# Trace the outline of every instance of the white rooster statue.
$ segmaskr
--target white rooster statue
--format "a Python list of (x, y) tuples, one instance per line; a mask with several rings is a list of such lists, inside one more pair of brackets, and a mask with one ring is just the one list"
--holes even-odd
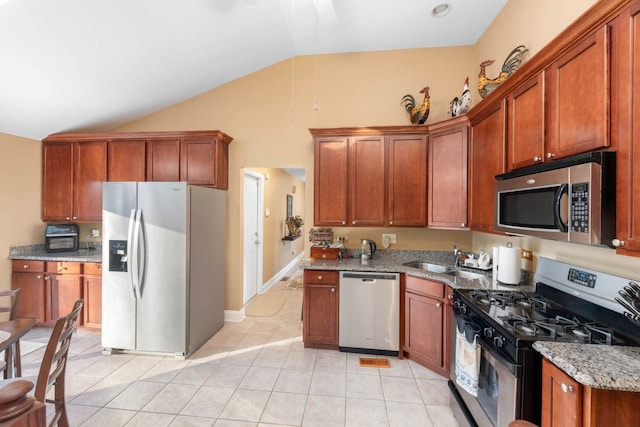
[(462, 94), (460, 98), (456, 97), (451, 101), (450, 106), (450, 112), (452, 117), (455, 117), (464, 114), (469, 110), (471, 103), (471, 95), (469, 87), (469, 78), (467, 77), (465, 81), (463, 90)]

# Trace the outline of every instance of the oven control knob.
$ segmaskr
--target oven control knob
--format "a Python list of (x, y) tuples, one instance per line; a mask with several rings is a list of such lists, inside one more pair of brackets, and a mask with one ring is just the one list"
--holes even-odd
[(503, 346), (505, 339), (504, 341), (504, 337), (500, 336), (497, 336), (493, 338), (493, 342), (496, 347), (500, 348)]
[(494, 332), (493, 328), (489, 327), (488, 327), (484, 329), (484, 336), (488, 338), (492, 338)]

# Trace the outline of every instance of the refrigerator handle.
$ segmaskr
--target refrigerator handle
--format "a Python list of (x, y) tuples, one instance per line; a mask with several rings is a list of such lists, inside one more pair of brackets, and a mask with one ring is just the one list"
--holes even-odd
[[(142, 211), (139, 209), (137, 209), (135, 215), (135, 223), (133, 233), (133, 251), (134, 249), (133, 257), (134, 261), (133, 263), (134, 267), (132, 273), (134, 279), (133, 284), (135, 291), (135, 299), (141, 299), (140, 283), (142, 270), (140, 267), (140, 241), (141, 219)], [(142, 250), (142, 255), (144, 255), (144, 250)], [(142, 261), (144, 265), (144, 260), (142, 260)]]
[(132, 299), (136, 299), (136, 296), (134, 290), (135, 285), (134, 282), (137, 276), (134, 273), (135, 264), (134, 260), (133, 251), (134, 247), (133, 240), (135, 220), (136, 210), (132, 208), (130, 215), (128, 231), (127, 246), (127, 261), (128, 266), (127, 270), (129, 273), (130, 280), (128, 286), (130, 295)]
[(139, 234), (137, 247), (140, 251), (138, 259), (138, 270), (137, 293), (137, 297), (140, 298), (142, 297), (142, 289), (144, 281), (145, 272), (146, 264), (146, 243), (144, 227), (143, 222), (142, 210), (140, 210), (137, 219), (137, 227), (136, 232)]

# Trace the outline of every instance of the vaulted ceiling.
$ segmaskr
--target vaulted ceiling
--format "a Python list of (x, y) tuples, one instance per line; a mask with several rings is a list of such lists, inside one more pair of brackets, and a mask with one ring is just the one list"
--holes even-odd
[[(0, 0), (0, 132), (39, 140), (51, 133), (68, 131), (106, 130), (203, 93), (225, 83), (297, 55), (356, 52), (451, 46), (474, 45), (508, 0), (181, 0)], [(444, 1), (451, 5), (449, 13), (439, 19), (432, 16), (433, 8)]]

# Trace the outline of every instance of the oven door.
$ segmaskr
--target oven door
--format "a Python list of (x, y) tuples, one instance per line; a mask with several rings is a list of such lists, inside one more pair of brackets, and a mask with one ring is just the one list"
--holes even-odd
[[(477, 341), (481, 347), (480, 368), (478, 388), (478, 396), (476, 397), (467, 392), (460, 387), (451, 387), (453, 395), (451, 401), (453, 408), (454, 414), (466, 413), (472, 417), (475, 424), (481, 427), (507, 427), (510, 422), (520, 417), (520, 410), (522, 371), (522, 366), (512, 362), (500, 354), (482, 337), (478, 337)], [(455, 345), (456, 339), (452, 340), (451, 381), (455, 386)], [(460, 425), (475, 425), (458, 415), (457, 420)], [(454, 318), (452, 327), (454, 331), (457, 326)]]

